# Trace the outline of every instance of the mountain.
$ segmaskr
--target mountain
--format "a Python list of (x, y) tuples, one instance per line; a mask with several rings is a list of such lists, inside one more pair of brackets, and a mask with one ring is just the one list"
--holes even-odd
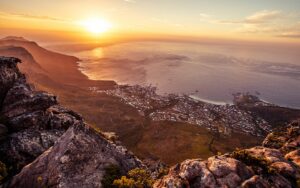
[(14, 36), (8, 36), (6, 37), (5, 37), (1, 40), (10, 40), (23, 41), (28, 41), (28, 40), (22, 37)]
[[(66, 84), (86, 86), (95, 85), (93, 86), (108, 88), (114, 85), (114, 82), (110, 81), (91, 81), (84, 75), (79, 71), (77, 61), (78, 63), (79, 59), (75, 57), (62, 54), (50, 51), (45, 49), (41, 47), (35, 42), (27, 40), (21, 37), (7, 37), (0, 40), (0, 47), (5, 48), (6, 47), (10, 48), (15, 47), (19, 47), (16, 49), (17, 53), (20, 51), (20, 47), (25, 50), (34, 57), (34, 61), (38, 63), (41, 68), (47, 72), (46, 75), (54, 81), (59, 83)], [(18, 54), (18, 56), (22, 61), (26, 62), (28, 55), (24, 54)], [(1, 55), (11, 54), (2, 50)], [(35, 81), (38, 82), (38, 80)]]

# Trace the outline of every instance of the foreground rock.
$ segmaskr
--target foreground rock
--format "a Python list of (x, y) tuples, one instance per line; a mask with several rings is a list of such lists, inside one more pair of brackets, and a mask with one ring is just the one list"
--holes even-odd
[(279, 133), (272, 133), (267, 136), (263, 143), (263, 146), (259, 146), (248, 149), (238, 150), (230, 154), (211, 157), (206, 160), (194, 159), (185, 161), (171, 168), (169, 174), (156, 182), (154, 187), (160, 188), (164, 187), (168, 188), (179, 187), (260, 187), (278, 187), (282, 188), (295, 187), (299, 187), (299, 180), (300, 176), (299, 172), (300, 150), (300, 122), (293, 122), (287, 130)]
[(96, 132), (83, 124), (71, 126), (55, 145), (41, 155), (32, 163), (24, 167), (18, 175), (14, 177), (9, 187), (71, 187), (101, 187), (102, 183), (101, 182), (105, 173), (106, 168), (113, 164), (119, 166), (123, 174), (132, 169), (138, 167), (142, 167), (141, 162), (134, 156), (128, 152), (125, 148), (118, 146), (107, 140)]
[(101, 187), (103, 177), (106, 173), (105, 169), (111, 165), (117, 166), (123, 174), (134, 168), (143, 166), (141, 162), (124, 148), (115, 144), (111, 141), (107, 140), (102, 133), (95, 131), (85, 124), (80, 115), (58, 104), (55, 96), (46, 92), (36, 91), (32, 86), (28, 84), (24, 75), (20, 73), (17, 64), (21, 60), (13, 58), (0, 57), (0, 161), (3, 162), (8, 169), (8, 175), (4, 180), (4, 187)]
[[(0, 100), (1, 98), (0, 111), (0, 161), (4, 162), (11, 170), (11, 175), (15, 174), (24, 166), (32, 161), (55, 143), (59, 137), (63, 134), (71, 123), (66, 126), (62, 123), (69, 120), (64, 116), (65, 112), (61, 111), (54, 114), (52, 108), (58, 108), (56, 97), (53, 95), (45, 92), (35, 91), (33, 87), (26, 82), (25, 76), (21, 73), (17, 67), (17, 65), (20, 61), (19, 59), (13, 58), (0, 57)], [(81, 118), (72, 116), (78, 121), (82, 121)], [(57, 122), (54, 127), (53, 122)], [(59, 116), (60, 121), (56, 120)]]

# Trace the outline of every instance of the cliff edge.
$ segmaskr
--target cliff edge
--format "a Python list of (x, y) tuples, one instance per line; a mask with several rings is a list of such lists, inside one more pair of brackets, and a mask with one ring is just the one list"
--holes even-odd
[(126, 174), (131, 169), (143, 166), (141, 161), (123, 147), (107, 139), (102, 133), (91, 128), (85, 123), (80, 115), (60, 105), (57, 101), (56, 96), (42, 91), (35, 91), (34, 87), (28, 84), (25, 77), (19, 70), (16, 64), (21, 62), (16, 58), (0, 57), (0, 167), (0, 185), (7, 187), (102, 187), (102, 181), (106, 172), (106, 168), (112, 165), (117, 166), (122, 174)]

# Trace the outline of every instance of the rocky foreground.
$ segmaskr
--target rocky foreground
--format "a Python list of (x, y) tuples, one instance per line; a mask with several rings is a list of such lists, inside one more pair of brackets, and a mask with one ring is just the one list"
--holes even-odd
[(299, 167), (300, 163), (300, 122), (295, 122), (288, 127), (288, 129), (279, 133), (272, 133), (267, 136), (262, 145), (248, 149), (241, 150), (237, 150), (232, 153), (211, 157), (206, 160), (196, 159), (189, 159), (171, 168), (168, 174), (160, 180), (155, 183), (154, 187), (222, 187), (258, 187), (262, 188), (275, 187), (285, 188), (294, 187), (300, 187), (300, 181)]
[[(7, 168), (6, 173), (2, 169), (0, 182), (5, 182), (4, 187), (101, 187), (101, 181), (105, 173), (105, 168), (111, 165), (117, 165), (123, 174), (134, 168), (143, 166), (141, 161), (122, 147), (105, 138), (101, 133), (90, 128), (82, 119), (80, 115), (59, 105), (55, 96), (45, 92), (35, 91), (33, 87), (26, 83), (25, 76), (18, 71), (17, 64), (21, 60), (14, 58), (8, 58), (0, 57), (0, 118), (0, 160)], [(14, 177), (10, 177), (17, 173)]]
[[(104, 187), (103, 180), (107, 173), (106, 168), (112, 165), (118, 166), (122, 175), (126, 175), (129, 170), (136, 168), (147, 168), (140, 160), (123, 147), (108, 139), (104, 134), (89, 127), (79, 114), (60, 105), (54, 95), (45, 92), (37, 91), (27, 83), (25, 77), (16, 66), (21, 60), (14, 58), (8, 58), (0, 57), (0, 187)], [(248, 149), (240, 150), (225, 154), (211, 157), (206, 160), (198, 159), (189, 159), (171, 168), (167, 175), (155, 181), (152, 187), (288, 187), (299, 187), (300, 183), (299, 169), (300, 161), (300, 122), (294, 122), (278, 133), (272, 133), (267, 136), (262, 145)]]

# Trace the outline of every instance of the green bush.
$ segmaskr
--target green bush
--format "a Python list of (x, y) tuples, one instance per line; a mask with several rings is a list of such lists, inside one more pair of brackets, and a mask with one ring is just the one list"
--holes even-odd
[(0, 185), (2, 182), (8, 174), (7, 173), (7, 169), (5, 164), (0, 161)]
[(133, 178), (128, 178), (125, 176), (123, 176), (119, 179), (117, 179), (113, 181), (113, 185), (116, 187), (121, 188), (134, 188), (136, 183), (135, 180), (131, 179)]
[(169, 170), (170, 169), (166, 167), (162, 167), (160, 168), (159, 168), (157, 177), (155, 178), (157, 179), (161, 178), (166, 175), (168, 174)]
[(265, 174), (275, 174), (276, 172), (276, 170), (268, 165), (270, 165), (270, 162), (266, 159), (262, 157), (258, 157), (251, 155), (248, 151), (244, 150), (236, 150), (231, 154), (231, 158), (232, 157), (236, 159), (241, 161), (247, 165), (252, 166), (256, 166), (261, 168)]
[(154, 182), (153, 178), (152, 178), (150, 173), (144, 169), (138, 168), (137, 168), (128, 172), (127, 176), (123, 176), (119, 179), (114, 180), (113, 185), (114, 185), (119, 188), (151, 188)]
[(112, 188), (117, 187), (113, 185), (114, 180), (120, 178), (121, 176), (121, 174), (119, 166), (115, 165), (111, 165), (105, 168), (105, 174), (102, 181), (102, 184), (104, 188)]

